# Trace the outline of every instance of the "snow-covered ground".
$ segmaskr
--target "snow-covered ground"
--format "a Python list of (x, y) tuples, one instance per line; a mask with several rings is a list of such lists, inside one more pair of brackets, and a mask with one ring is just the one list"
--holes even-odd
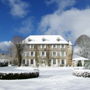
[[(64, 68), (65, 67), (61, 68), (39, 68), (40, 72), (40, 77), (38, 78), (29, 79), (21, 80), (0, 80), (0, 90), (90, 90), (90, 78), (77, 77), (72, 75), (73, 69), (74, 68), (68, 68), (70, 67)], [(1, 68), (0, 68), (1, 71), (3, 69)]]
[(22, 73), (29, 72), (27, 73), (32, 72), (38, 72), (38, 69), (37, 68), (25, 67), (17, 67), (11, 66), (13, 67), (0, 67), (0, 73)]

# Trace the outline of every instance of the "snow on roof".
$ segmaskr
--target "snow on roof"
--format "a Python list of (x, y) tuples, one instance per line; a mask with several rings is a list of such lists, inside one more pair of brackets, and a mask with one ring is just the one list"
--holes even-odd
[(23, 42), (29, 44), (68, 44), (72, 45), (71, 42), (67, 42), (62, 36), (58, 35), (30, 35), (32, 36), (28, 36)]
[(81, 61), (90, 60), (88, 58), (80, 57), (82, 56), (75, 55), (73, 58), (74, 61), (76, 61), (83, 60)]

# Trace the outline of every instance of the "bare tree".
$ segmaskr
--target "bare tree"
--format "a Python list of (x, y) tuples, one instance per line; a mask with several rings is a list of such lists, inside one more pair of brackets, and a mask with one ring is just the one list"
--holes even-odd
[(79, 48), (77, 52), (77, 54), (86, 58), (90, 58), (90, 37), (86, 35), (81, 35), (76, 41), (76, 47)]
[(13, 36), (12, 42), (13, 44), (11, 49), (12, 53), (11, 51), (12, 55), (12, 56), (14, 60), (13, 59), (14, 63), (14, 64), (18, 64), (16, 65), (21, 66), (22, 60), (22, 55), (24, 48), (25, 45), (22, 43), (22, 41), (24, 38), (20, 36), (15, 36), (14, 38)]

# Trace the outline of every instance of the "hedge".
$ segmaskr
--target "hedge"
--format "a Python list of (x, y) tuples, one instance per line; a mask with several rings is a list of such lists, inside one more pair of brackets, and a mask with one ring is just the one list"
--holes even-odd
[(22, 73), (1, 73), (0, 71), (0, 79), (6, 80), (19, 79), (23, 79), (34, 78), (39, 77), (39, 72), (34, 72), (26, 73), (28, 72)]
[(88, 70), (83, 71), (79, 70), (77, 70), (73, 72), (73, 75), (79, 77), (89, 77), (90, 79), (90, 72), (86, 71)]

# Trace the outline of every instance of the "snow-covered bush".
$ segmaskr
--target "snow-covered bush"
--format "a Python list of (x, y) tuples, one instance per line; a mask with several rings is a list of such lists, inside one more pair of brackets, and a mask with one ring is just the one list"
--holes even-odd
[(13, 79), (21, 79), (34, 78), (39, 77), (39, 70), (36, 68), (24, 67), (20, 67), (13, 66), (9, 67), (1, 67), (0, 70), (0, 79), (8, 79), (6, 80)]
[(39, 77), (39, 72), (32, 72), (28, 73), (27, 72), (23, 73), (0, 73), (0, 79), (8, 79), (6, 80), (15, 79), (23, 79), (34, 78)]
[(0, 67), (8, 66), (8, 62), (0, 62)]
[(75, 70), (73, 73), (73, 75), (80, 77), (90, 77), (90, 70), (84, 70), (86, 69), (82, 70)]

